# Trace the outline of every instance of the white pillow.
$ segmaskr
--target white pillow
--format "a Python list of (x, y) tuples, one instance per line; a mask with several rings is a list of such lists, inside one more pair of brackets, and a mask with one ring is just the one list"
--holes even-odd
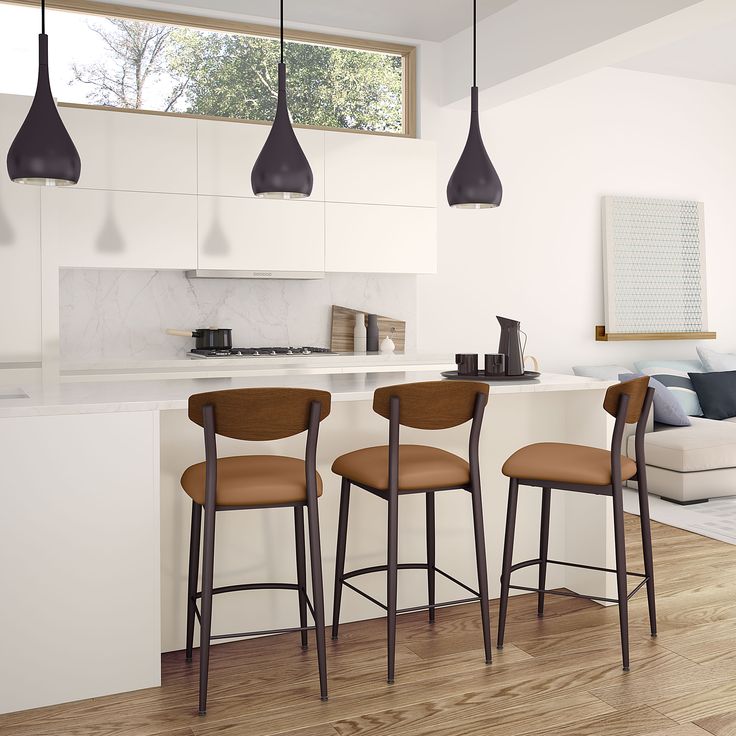
[(696, 347), (698, 354), (706, 372), (721, 372), (725, 371), (736, 370), (736, 354), (722, 353), (709, 349), (701, 347)]

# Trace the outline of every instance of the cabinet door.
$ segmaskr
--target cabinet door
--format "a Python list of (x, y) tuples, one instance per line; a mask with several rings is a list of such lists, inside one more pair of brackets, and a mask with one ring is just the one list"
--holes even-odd
[(297, 201), (226, 197), (203, 197), (199, 198), (198, 235), (198, 269), (296, 271), (322, 272), (324, 268), (324, 203), (307, 200)]
[(196, 194), (196, 150), (197, 120), (141, 113), (61, 107), (60, 113), (79, 152), (82, 164), (81, 176), (78, 186), (82, 188)]
[(54, 189), (42, 191), (42, 247), (55, 249), (60, 267), (168, 269), (190, 269), (196, 267), (196, 196), (183, 195), (104, 191), (77, 189)]
[(344, 133), (326, 132), (325, 137), (325, 201), (435, 207), (437, 198), (437, 178), (436, 147), (433, 141)]
[[(0, 176), (0, 336), (0, 363), (13, 362), (35, 362), (41, 359), (41, 266), (40, 243), (40, 188), (33, 186), (16, 184), (10, 181), (3, 166)], [(0, 95), (0, 150), (5, 156), (27, 113), (31, 103), (31, 97)]]
[(405, 273), (436, 273), (437, 211), (431, 208), (344, 204), (327, 202), (325, 214), (326, 242), (325, 257), (326, 272)]
[[(251, 186), (251, 171), (270, 131), (270, 125), (242, 123), (224, 120), (220, 121), (199, 120), (198, 125), (198, 194), (246, 197), (254, 197)], [(322, 201), (324, 197), (324, 131), (294, 128), (296, 135), (310, 164), (315, 179), (310, 200)]]

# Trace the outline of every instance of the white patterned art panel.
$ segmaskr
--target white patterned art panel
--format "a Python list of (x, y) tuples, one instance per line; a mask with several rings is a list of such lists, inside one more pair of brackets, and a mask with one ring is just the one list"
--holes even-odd
[(695, 201), (621, 196), (603, 197), (604, 282), (606, 331), (610, 333), (658, 333), (701, 332), (707, 330), (707, 316), (703, 203)]

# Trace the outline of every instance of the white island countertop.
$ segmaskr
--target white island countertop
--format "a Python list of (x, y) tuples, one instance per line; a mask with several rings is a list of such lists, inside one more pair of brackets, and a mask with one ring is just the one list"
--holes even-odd
[[(239, 388), (262, 387), (296, 387), (320, 389), (331, 392), (334, 402), (371, 400), (375, 388), (417, 381), (441, 380), (440, 370), (432, 371), (390, 371), (289, 375), (269, 375), (185, 378), (161, 380), (92, 381), (82, 382), (46, 381), (12, 388), (0, 395), (0, 417), (60, 415), (178, 409), (186, 409), (189, 396), (199, 392)], [(547, 373), (532, 381), (507, 381), (490, 383), (491, 394), (511, 394), (539, 392), (600, 389), (608, 384), (595, 379)]]

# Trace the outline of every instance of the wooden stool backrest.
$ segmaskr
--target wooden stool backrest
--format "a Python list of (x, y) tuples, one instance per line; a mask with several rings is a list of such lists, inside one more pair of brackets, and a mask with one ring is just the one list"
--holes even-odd
[(477, 395), (482, 394), (487, 397), (489, 392), (488, 384), (472, 381), (428, 381), (385, 387), (375, 390), (372, 410), (387, 419), (391, 418), (390, 406), (392, 397), (399, 398), (399, 424), (412, 428), (432, 430), (455, 427), (473, 419)]
[(649, 384), (649, 376), (637, 378), (622, 382), (609, 387), (606, 393), (603, 406), (606, 412), (615, 418), (618, 414), (622, 394), (628, 396), (628, 403), (626, 413), (625, 422), (629, 424), (638, 422), (642, 414)]
[(325, 391), (296, 388), (245, 388), (208, 392), (192, 395), (189, 400), (188, 415), (190, 420), (201, 427), (205, 427), (204, 408), (211, 405), (214, 409), (215, 433), (224, 436), (240, 440), (255, 441), (277, 440), (299, 434), (309, 428), (311, 407), (313, 402), (319, 402), (321, 406), (319, 421), (325, 420), (331, 409), (331, 394)]

